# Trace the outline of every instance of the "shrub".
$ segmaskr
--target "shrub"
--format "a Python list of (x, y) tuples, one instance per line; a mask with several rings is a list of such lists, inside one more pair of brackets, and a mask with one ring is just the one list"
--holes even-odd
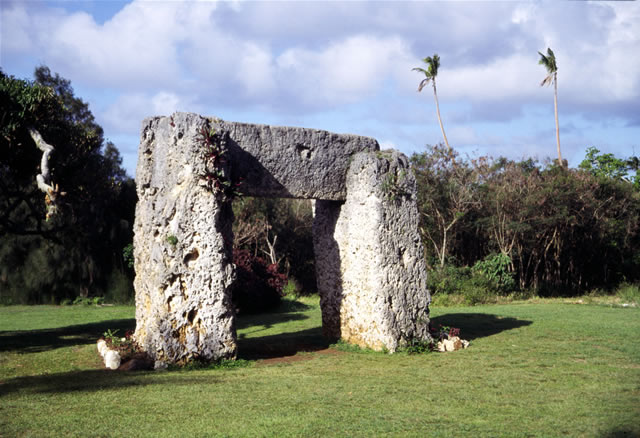
[(463, 293), (466, 304), (470, 305), (474, 305), (491, 303), (496, 301), (496, 292), (489, 287), (486, 283), (484, 284), (476, 278), (464, 287)]
[(287, 282), (283, 289), (283, 296), (294, 298), (301, 296), (303, 290), (299, 282), (293, 277), (289, 277)]
[(505, 295), (515, 287), (515, 282), (510, 272), (502, 269), (500, 264), (496, 264), (490, 255), (483, 261), (476, 264), (473, 268), (448, 265), (436, 270), (429, 272), (427, 283), (433, 298), (433, 304), (439, 306), (459, 305), (463, 304), (472, 305), (490, 303), (495, 302), (498, 294)]
[(263, 258), (255, 256), (248, 250), (234, 249), (233, 254), (233, 261), (236, 266), (237, 277), (232, 296), (232, 300), (237, 312), (242, 313), (256, 313), (275, 308), (280, 304), (283, 287), (287, 281), (287, 276), (278, 272), (277, 265), (267, 263)]
[(72, 304), (75, 305), (84, 305), (88, 306), (93, 305), (98, 306), (104, 304), (104, 297), (99, 296), (93, 297), (83, 297), (79, 296), (74, 299), (74, 300)]
[(130, 243), (124, 247), (122, 251), (123, 259), (124, 263), (130, 268), (134, 268), (134, 250), (133, 243)]
[(461, 293), (465, 286), (464, 285), (470, 281), (471, 275), (471, 270), (467, 267), (458, 267), (451, 264), (447, 264), (442, 267), (429, 272), (427, 283), (429, 289), (432, 295)]
[(626, 303), (631, 304), (636, 304), (640, 303), (640, 286), (625, 283), (620, 286), (616, 292), (616, 294), (620, 299)]
[(491, 289), (495, 289), (500, 292), (505, 293), (512, 291), (515, 287), (515, 281), (512, 272), (508, 271), (512, 262), (510, 257), (502, 253), (498, 254), (491, 254), (475, 264), (472, 269), (473, 277), (481, 276), (488, 280), (486, 285)]

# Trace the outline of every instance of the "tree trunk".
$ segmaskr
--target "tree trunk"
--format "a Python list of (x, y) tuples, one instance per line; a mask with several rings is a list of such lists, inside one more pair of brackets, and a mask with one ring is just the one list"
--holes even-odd
[(440, 255), (440, 268), (443, 268), (445, 263), (446, 253), (447, 237), (447, 233), (448, 229), (445, 229), (443, 235), (443, 241)]
[(50, 178), (49, 160), (51, 154), (54, 150), (54, 147), (46, 142), (38, 131), (33, 128), (29, 128), (29, 133), (34, 142), (39, 150), (43, 152), (40, 169), (41, 173), (36, 176), (37, 187), (45, 194), (45, 199), (47, 210), (46, 219), (48, 220), (58, 213), (58, 196), (63, 196), (67, 193), (60, 192), (57, 184), (51, 183)]
[(436, 104), (437, 114), (438, 119), (439, 123), (445, 143), (450, 153), (451, 153), (451, 148), (448, 142), (448, 140), (445, 133), (441, 119), (440, 111), (439, 108), (439, 104), (437, 96), (436, 86), (435, 81), (435, 76), (432, 81), (433, 88), (434, 92), (434, 96)]
[(560, 140), (559, 131), (558, 110), (557, 97), (557, 73), (554, 73), (554, 106), (555, 116), (556, 132), (557, 146), (558, 162), (561, 167), (564, 166), (562, 157), (561, 152)]
[(270, 241), (269, 237), (269, 233), (268, 228), (265, 236), (265, 240), (267, 244), (269, 251), (267, 251), (263, 250), (264, 253), (269, 256), (269, 258), (271, 262), (271, 264), (276, 264), (276, 266), (279, 262), (279, 261), (276, 254), (275, 247), (278, 235), (274, 235), (274, 237), (273, 241)]

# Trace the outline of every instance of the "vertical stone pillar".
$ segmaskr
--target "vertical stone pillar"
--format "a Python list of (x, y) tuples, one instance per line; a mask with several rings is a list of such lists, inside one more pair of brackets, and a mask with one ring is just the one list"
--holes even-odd
[(143, 126), (136, 178), (138, 199), (136, 210), (134, 249), (136, 276), (136, 325), (135, 340), (158, 362), (183, 363), (192, 359), (213, 360), (236, 357), (236, 338), (230, 292), (234, 274), (231, 262), (232, 226), (233, 217), (231, 207), (208, 189), (203, 178), (207, 170), (199, 130), (209, 124), (208, 120), (193, 114), (180, 113), (170, 117), (145, 119)]
[(314, 207), (313, 238), (317, 285), (320, 296), (320, 302), (322, 314), (322, 323), (323, 335), (329, 338), (339, 339), (341, 335), (340, 321), (341, 316), (340, 312), (342, 296), (342, 277), (340, 249), (334, 237), (336, 225), (339, 217), (343, 201), (337, 201), (315, 200)]
[(422, 245), (418, 232), (418, 216), (415, 181), (406, 156), (396, 152), (363, 152), (353, 155), (346, 182), (347, 190), (346, 201), (342, 204), (325, 201), (316, 202), (314, 225), (314, 242), (325, 333), (351, 343), (377, 350), (395, 351), (413, 339), (429, 340), (428, 328), (430, 296), (426, 286), (426, 269)]

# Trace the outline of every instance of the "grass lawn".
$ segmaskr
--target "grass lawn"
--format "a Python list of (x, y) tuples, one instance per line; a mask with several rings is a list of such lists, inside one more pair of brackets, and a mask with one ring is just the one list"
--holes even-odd
[(247, 366), (190, 370), (128, 373), (102, 370), (94, 342), (107, 328), (124, 330), (135, 327), (133, 307), (90, 307), (22, 306), (0, 307), (0, 437), (123, 436), (127, 437), (284, 436), (399, 436), (434, 437), (567, 436), (606, 437), (640, 436), (640, 309), (549, 302), (432, 309), (433, 323), (459, 327), (463, 338), (471, 340), (471, 348), (459, 352), (416, 355), (376, 353), (330, 345), (320, 336), (320, 314), (317, 298), (306, 298), (297, 303), (287, 303), (279, 313), (238, 318), (240, 354)]

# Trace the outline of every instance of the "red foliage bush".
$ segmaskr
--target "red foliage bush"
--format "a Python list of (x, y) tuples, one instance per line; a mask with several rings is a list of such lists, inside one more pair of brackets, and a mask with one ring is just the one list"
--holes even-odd
[(279, 305), (282, 295), (282, 290), (287, 281), (287, 275), (278, 272), (277, 264), (268, 264), (263, 258), (254, 256), (249, 250), (233, 249), (233, 262), (236, 266), (237, 279), (232, 294), (232, 300), (238, 313), (257, 313), (275, 308)]

